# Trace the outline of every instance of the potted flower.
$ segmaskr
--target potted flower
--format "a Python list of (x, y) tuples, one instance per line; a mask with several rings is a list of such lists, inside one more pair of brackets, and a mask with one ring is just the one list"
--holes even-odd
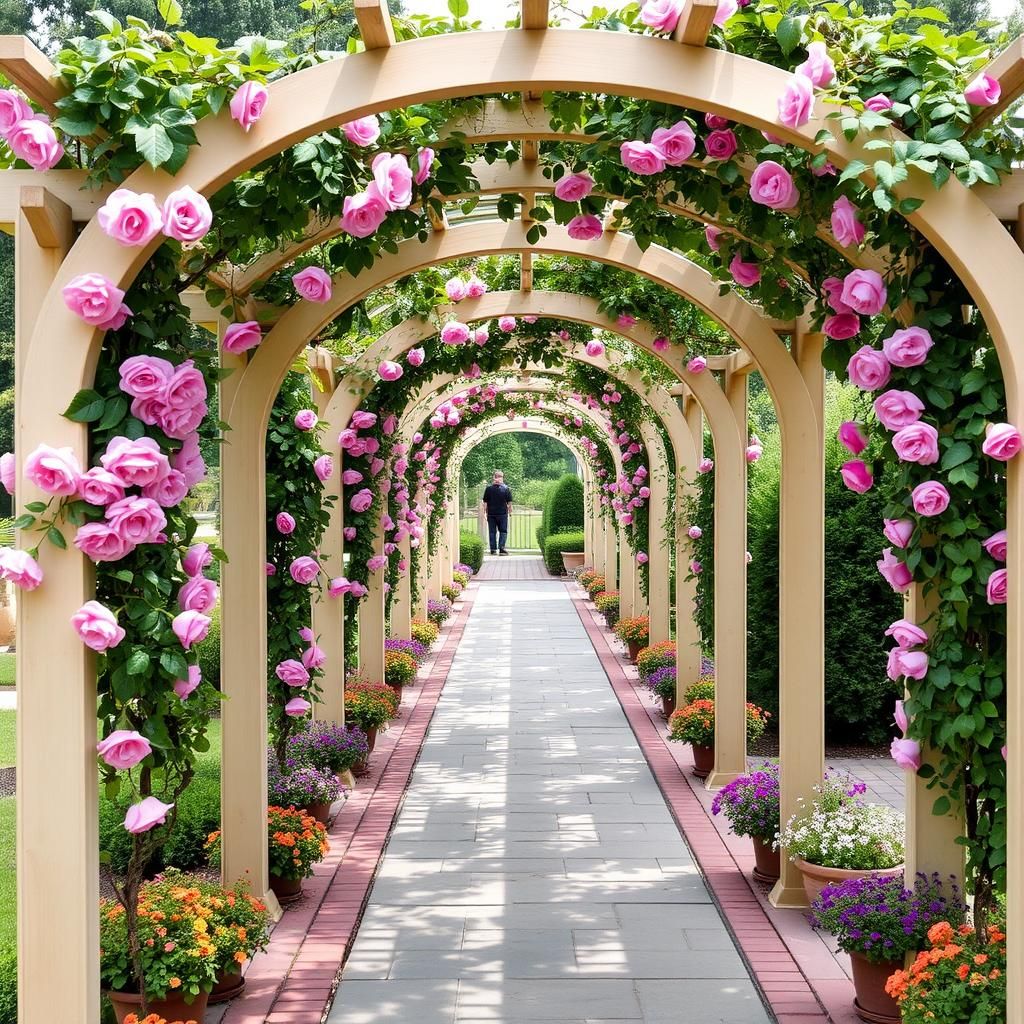
[(447, 583), (442, 585), (441, 589), (443, 597), (453, 604), (458, 598), (463, 588), (453, 580), (453, 583)]
[(949, 901), (945, 898), (939, 876), (918, 873), (913, 890), (905, 889), (903, 876), (879, 876), (849, 879), (841, 883), (825, 886), (811, 907), (813, 926), (835, 936), (839, 948), (850, 955), (856, 997), (855, 1010), (862, 1019), (880, 1024), (899, 1024), (901, 1016), (897, 1001), (885, 991), (889, 977), (903, 966), (906, 955), (922, 949), (931, 926), (943, 921), (961, 924), (964, 909), (954, 880)]
[(889, 807), (865, 802), (862, 798), (867, 787), (844, 772), (830, 772), (820, 785), (815, 787), (817, 798), (788, 821), (778, 840), (801, 871), (808, 901), (813, 902), (826, 884), (840, 882), (850, 878), (878, 875), (901, 875), (903, 871), (904, 847), (904, 823), (902, 814)]
[(594, 600), (595, 607), (603, 616), (608, 627), (613, 629), (619, 617), (619, 606), (620, 596), (619, 591), (601, 591), (595, 595)]
[(410, 653), (397, 650), (385, 650), (385, 683), (401, 693), (402, 687), (410, 683), (415, 679), (417, 672), (417, 663)]
[(452, 615), (452, 602), (446, 597), (428, 600), (427, 605), (427, 616), (429, 621), (435, 624), (438, 628)]
[(595, 598), (597, 594), (605, 590), (606, 584), (606, 579), (604, 575), (596, 573), (589, 577), (589, 582), (583, 585), (591, 600)]
[(730, 782), (716, 794), (712, 804), (712, 814), (723, 814), (729, 822), (731, 830), (735, 835), (749, 837), (752, 841), (755, 858), (754, 878), (770, 884), (780, 877), (780, 854), (773, 844), (779, 827), (780, 798), (779, 765), (773, 762), (765, 762), (761, 767)]
[(394, 638), (385, 639), (385, 651), (399, 651), (410, 655), (418, 667), (423, 665), (429, 656), (429, 647), (418, 640)]
[(307, 766), (334, 773), (340, 784), (353, 788), (352, 771), (359, 762), (365, 760), (369, 750), (366, 735), (359, 729), (322, 721), (313, 721), (306, 724), (305, 728), (289, 737), (286, 752), (289, 766)]
[(904, 1024), (1003, 1024), (1007, 1021), (1006, 1004), (1006, 937), (1001, 924), (990, 925), (984, 938), (979, 938), (972, 926), (964, 925), (955, 930), (952, 923), (944, 921), (931, 926), (927, 936), (930, 949), (920, 952), (909, 969), (896, 971), (888, 980), (886, 990), (898, 1003)]
[(574, 572), (573, 574), (578, 583), (585, 589), (586, 589), (591, 581), (597, 574), (596, 570), (592, 567), (582, 567)]
[(672, 664), (655, 669), (647, 678), (646, 682), (652, 693), (661, 703), (663, 713), (666, 718), (670, 718), (675, 711), (677, 684), (677, 673), (676, 666)]
[(466, 577), (464, 583), (468, 583), (469, 579), (475, 574), (475, 570), (470, 565), (463, 563), (459, 563), (454, 566), (453, 574), (453, 578), (459, 575)]
[[(694, 760), (693, 774), (699, 778), (705, 778), (713, 770), (714, 762), (715, 702), (711, 699), (698, 699), (675, 711), (669, 721), (669, 740), (691, 743)], [(769, 714), (766, 710), (748, 702), (746, 708), (747, 742), (751, 743), (763, 734)]]
[(452, 572), (453, 583), (458, 584), (463, 590), (467, 586), (472, 575), (472, 571), (465, 572), (456, 567)]
[(640, 679), (649, 685), (650, 677), (656, 670), (668, 666), (676, 666), (676, 643), (671, 640), (665, 640), (641, 649), (637, 655), (636, 662)]
[(311, 766), (289, 767), (282, 773), (275, 754), (270, 752), (268, 758), (268, 801), (274, 806), (293, 806), (304, 810), (320, 823), (327, 824), (331, 806), (338, 799), (340, 788), (336, 774), (332, 771)]
[(570, 574), (577, 569), (582, 567), (585, 557), (585, 552), (581, 551), (576, 552), (570, 551), (560, 551), (560, 556), (566, 573)]
[(440, 631), (438, 625), (431, 621), (412, 619), (410, 625), (410, 633), (412, 638), (422, 644), (428, 649), (437, 641)]
[(214, 909), (199, 888), (165, 880), (145, 883), (139, 890), (136, 925), (138, 930), (143, 977), (134, 976), (128, 938), (127, 912), (118, 900), (104, 900), (100, 908), (100, 980), (119, 1024), (123, 1024), (128, 1015), (142, 1008), (144, 986), (148, 1011), (173, 1020), (203, 1020), (210, 992), (217, 978), (218, 968), (217, 950), (208, 925)]
[(613, 632), (628, 648), (630, 661), (635, 663), (640, 651), (649, 644), (649, 616), (636, 616), (618, 620)]
[(347, 723), (361, 730), (366, 735), (369, 752), (373, 751), (378, 731), (397, 716), (400, 698), (396, 691), (385, 684), (353, 680), (347, 686), (345, 692), (345, 710)]
[(705, 699), (714, 700), (715, 696), (715, 681), (713, 676), (702, 675), (696, 682), (692, 684), (684, 691), (683, 698), (683, 703), (687, 704), (697, 700)]

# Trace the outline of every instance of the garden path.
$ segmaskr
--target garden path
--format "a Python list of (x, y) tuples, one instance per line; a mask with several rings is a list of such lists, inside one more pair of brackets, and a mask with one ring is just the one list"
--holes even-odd
[(709, 1024), (767, 1024), (769, 1017), (683, 840), (563, 583), (531, 581), (494, 582), (480, 587), (364, 914), (327, 1024), (359, 1024), (387, 1020), (402, 1024), (470, 1024), (474, 1022), (626, 1022)]
[(538, 555), (522, 555), (496, 556), (486, 555), (481, 569), (475, 576), (475, 580), (487, 582), (521, 580), (551, 581), (552, 577), (548, 572), (542, 558)]

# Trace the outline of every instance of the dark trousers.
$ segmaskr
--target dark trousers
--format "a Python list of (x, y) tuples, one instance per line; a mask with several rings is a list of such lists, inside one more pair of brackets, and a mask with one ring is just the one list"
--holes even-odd
[(508, 531), (508, 513), (497, 515), (488, 513), (488, 519), (490, 550), (492, 554), (497, 550), (505, 550)]

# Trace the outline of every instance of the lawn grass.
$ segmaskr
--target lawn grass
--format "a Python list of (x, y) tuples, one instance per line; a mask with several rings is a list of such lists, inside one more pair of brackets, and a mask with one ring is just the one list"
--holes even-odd
[(15, 840), (15, 798), (2, 798), (0, 802), (0, 956), (7, 949), (13, 947), (16, 942), (16, 911)]
[(12, 653), (0, 653), (0, 686), (15, 686), (15, 663), (16, 655)]
[(0, 715), (0, 768), (15, 765), (15, 736), (16, 712), (12, 710), (1, 710)]

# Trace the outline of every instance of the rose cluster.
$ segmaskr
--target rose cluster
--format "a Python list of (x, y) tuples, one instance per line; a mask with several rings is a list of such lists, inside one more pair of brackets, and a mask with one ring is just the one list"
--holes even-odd
[(36, 171), (45, 171), (54, 167), (64, 156), (64, 148), (58, 140), (46, 114), (34, 112), (22, 95), (8, 89), (0, 89), (0, 135), (7, 143), (15, 157), (27, 163)]

